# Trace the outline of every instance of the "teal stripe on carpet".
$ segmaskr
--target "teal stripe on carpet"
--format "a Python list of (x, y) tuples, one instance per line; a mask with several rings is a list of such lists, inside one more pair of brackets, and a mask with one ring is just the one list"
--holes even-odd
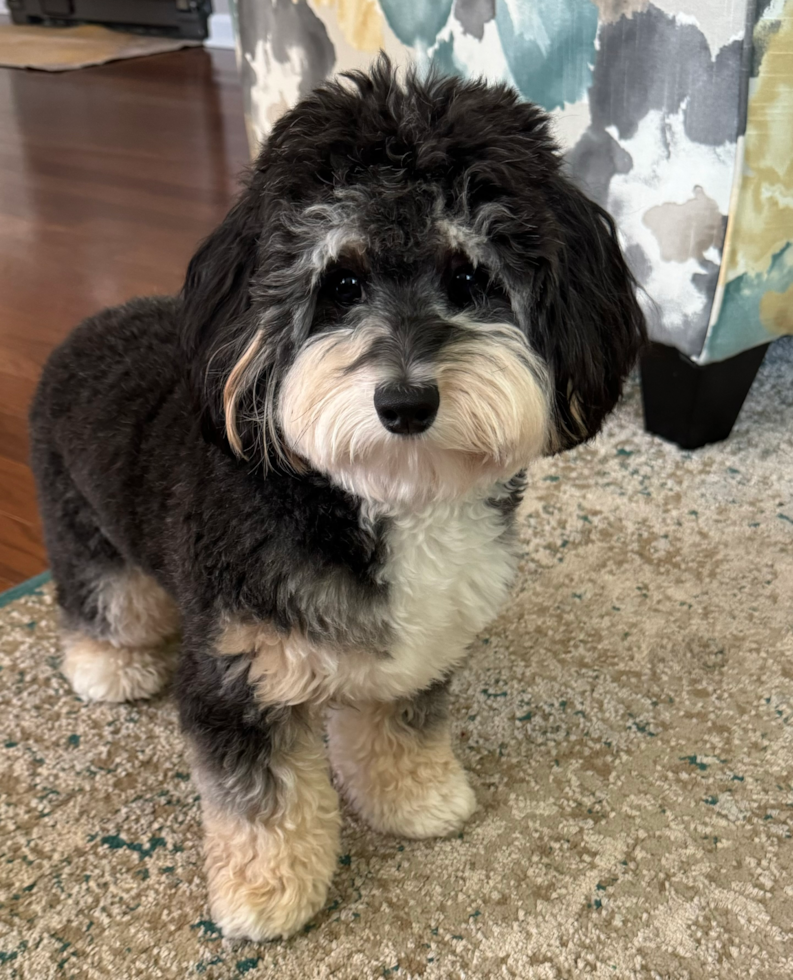
[(24, 596), (38, 593), (41, 587), (46, 584), (51, 580), (51, 571), (46, 571), (4, 592), (0, 593), (0, 609), (14, 601)]

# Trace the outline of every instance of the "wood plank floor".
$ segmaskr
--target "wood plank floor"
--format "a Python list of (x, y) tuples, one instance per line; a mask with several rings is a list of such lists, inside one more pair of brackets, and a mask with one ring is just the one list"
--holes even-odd
[(44, 570), (46, 563), (27, 454), (26, 412), (41, 369), (50, 350), (86, 315), (138, 295), (177, 292), (193, 248), (224, 215), (248, 155), (237, 72), (232, 52), (193, 49), (160, 56), (123, 61), (100, 67), (56, 74), (0, 69), (0, 591)]

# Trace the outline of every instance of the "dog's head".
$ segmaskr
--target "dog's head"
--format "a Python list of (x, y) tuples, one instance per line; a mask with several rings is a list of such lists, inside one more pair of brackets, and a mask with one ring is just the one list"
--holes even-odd
[(311, 467), (364, 498), (393, 503), (453, 497), (473, 486), (509, 477), (541, 454), (566, 449), (594, 435), (612, 408), (645, 334), (644, 322), (610, 217), (567, 181), (544, 113), (505, 87), (445, 78), (399, 80), (383, 58), (369, 74), (354, 73), (318, 89), (279, 120), (249, 175), (245, 190), (221, 226), (204, 242), (190, 264), (183, 293), (183, 337), (208, 422), (234, 452), (268, 462)]

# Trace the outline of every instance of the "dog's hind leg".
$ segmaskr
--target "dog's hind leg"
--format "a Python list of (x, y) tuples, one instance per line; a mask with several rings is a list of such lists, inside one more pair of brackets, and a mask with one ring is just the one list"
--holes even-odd
[(93, 510), (73, 484), (56, 454), (39, 450), (33, 454), (40, 488), (40, 506), (58, 603), (61, 609), (64, 655), (61, 670), (82, 699), (114, 702), (150, 697), (163, 687), (174, 669), (175, 647), (167, 642), (179, 633), (179, 616), (174, 602), (154, 579), (126, 561), (102, 531)]
[[(64, 656), (61, 669), (78, 695), (84, 699), (115, 702), (151, 697), (164, 687), (173, 671), (176, 655), (175, 645), (167, 642), (178, 634), (179, 620), (175, 605), (154, 579), (133, 567), (127, 566), (120, 569), (104, 569), (96, 575), (93, 586), (93, 615), (90, 620), (68, 621), (63, 631)], [(59, 594), (63, 591), (59, 583)]]
[(376, 830), (411, 838), (443, 836), (458, 831), (475, 810), (476, 800), (463, 769), (453, 752), (448, 714), (446, 684), (439, 683), (413, 697), (390, 702), (372, 702), (335, 707), (330, 712), (328, 726), (330, 761), (347, 798), (356, 811)]

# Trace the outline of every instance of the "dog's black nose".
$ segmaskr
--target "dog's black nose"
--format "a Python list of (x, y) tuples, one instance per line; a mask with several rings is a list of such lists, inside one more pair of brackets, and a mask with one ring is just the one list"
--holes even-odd
[(393, 383), (377, 386), (374, 397), (374, 404), (381, 422), (388, 431), (401, 435), (412, 435), (422, 433), (432, 425), (438, 410), (440, 397), (437, 385), (432, 383), (414, 385)]

